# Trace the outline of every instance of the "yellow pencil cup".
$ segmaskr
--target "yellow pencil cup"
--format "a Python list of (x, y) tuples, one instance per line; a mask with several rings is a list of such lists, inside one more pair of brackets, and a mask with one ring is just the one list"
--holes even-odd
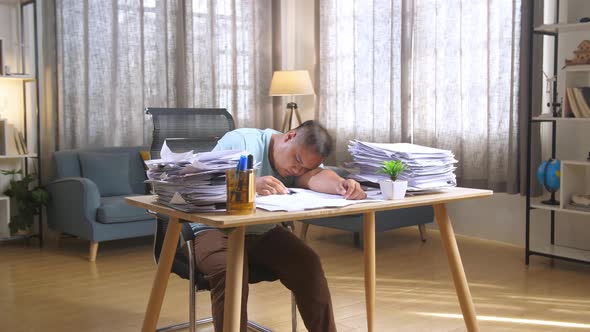
[(256, 189), (255, 184), (256, 180), (255, 175), (255, 170), (235, 171), (237, 170), (227, 170), (226, 173), (227, 201), (227, 210), (228, 214), (236, 214), (243, 215), (255, 213), (255, 201)]

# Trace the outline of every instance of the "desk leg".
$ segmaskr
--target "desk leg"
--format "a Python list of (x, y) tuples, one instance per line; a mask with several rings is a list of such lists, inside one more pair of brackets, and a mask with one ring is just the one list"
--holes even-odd
[(226, 275), (224, 311), (224, 320), (223, 327), (224, 332), (238, 332), (240, 329), (242, 285), (244, 256), (245, 226), (240, 226), (231, 231), (228, 237), (228, 249)]
[(437, 223), (439, 227), (441, 237), (445, 250), (447, 254), (448, 262), (452, 275), (461, 310), (463, 315), (467, 330), (471, 332), (478, 331), (477, 319), (472, 299), (466, 278), (451, 222), (448, 216), (445, 204), (437, 204), (433, 206)]
[(151, 332), (156, 330), (157, 324), (169, 278), (173, 261), (177, 246), (181, 229), (181, 225), (178, 221), (178, 218), (170, 216), (168, 225), (158, 264), (157, 269), (143, 323), (142, 332)]
[(366, 307), (368, 332), (374, 331), (375, 303), (376, 276), (375, 239), (375, 212), (364, 213), (363, 219), (364, 247), (365, 280), (365, 287)]

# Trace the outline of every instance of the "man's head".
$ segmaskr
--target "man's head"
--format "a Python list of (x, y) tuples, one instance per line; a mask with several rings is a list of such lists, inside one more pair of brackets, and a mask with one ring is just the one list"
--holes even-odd
[(282, 176), (300, 176), (309, 171), (318, 167), (331, 152), (332, 148), (332, 140), (326, 129), (318, 123), (312, 120), (305, 122), (298, 127), (283, 134), (277, 135), (270, 152), (271, 162), (274, 169)]

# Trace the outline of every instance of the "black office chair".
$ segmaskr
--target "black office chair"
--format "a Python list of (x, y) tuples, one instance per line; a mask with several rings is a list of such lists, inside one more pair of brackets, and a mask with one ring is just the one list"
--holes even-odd
[[(188, 254), (187, 256), (180, 245), (177, 248), (172, 267), (172, 272), (176, 274), (181, 278), (189, 280), (189, 322), (178, 324), (157, 329), (156, 331), (161, 332), (173, 331), (188, 328), (190, 332), (196, 331), (196, 325), (212, 322), (212, 317), (204, 318), (196, 320), (196, 293), (203, 290), (210, 290), (209, 283), (201, 272), (196, 269), (194, 261), (193, 242), (195, 236), (191, 228), (187, 223), (183, 223), (181, 231), (181, 241), (185, 243)], [(165, 216), (157, 215), (156, 229), (154, 239), (154, 257), (157, 265), (159, 259), (164, 240), (165, 232), (168, 222)], [(249, 269), (248, 282), (252, 284), (264, 281), (275, 281), (279, 278), (269, 271), (249, 262)], [(291, 307), (292, 315), (292, 331), (297, 332), (297, 310), (294, 295), (292, 294), (292, 303)], [(249, 328), (255, 331), (266, 332), (272, 332), (272, 331), (252, 321), (247, 322)]]
[(226, 133), (235, 129), (234, 120), (230, 113), (221, 108), (146, 108), (146, 113), (151, 115), (153, 123), (152, 143), (150, 147), (150, 154), (152, 159), (156, 159), (160, 158), (160, 152), (165, 140), (172, 152), (183, 152), (191, 150), (195, 152), (204, 152), (211, 151), (215, 146), (218, 140)]

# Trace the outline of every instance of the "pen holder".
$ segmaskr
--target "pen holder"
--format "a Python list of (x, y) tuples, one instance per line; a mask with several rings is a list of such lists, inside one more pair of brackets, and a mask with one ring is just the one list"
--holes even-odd
[(256, 193), (255, 182), (255, 170), (238, 171), (232, 170), (227, 170), (226, 173), (227, 203), (227, 210), (228, 214), (242, 214), (242, 215), (255, 213), (255, 197)]

